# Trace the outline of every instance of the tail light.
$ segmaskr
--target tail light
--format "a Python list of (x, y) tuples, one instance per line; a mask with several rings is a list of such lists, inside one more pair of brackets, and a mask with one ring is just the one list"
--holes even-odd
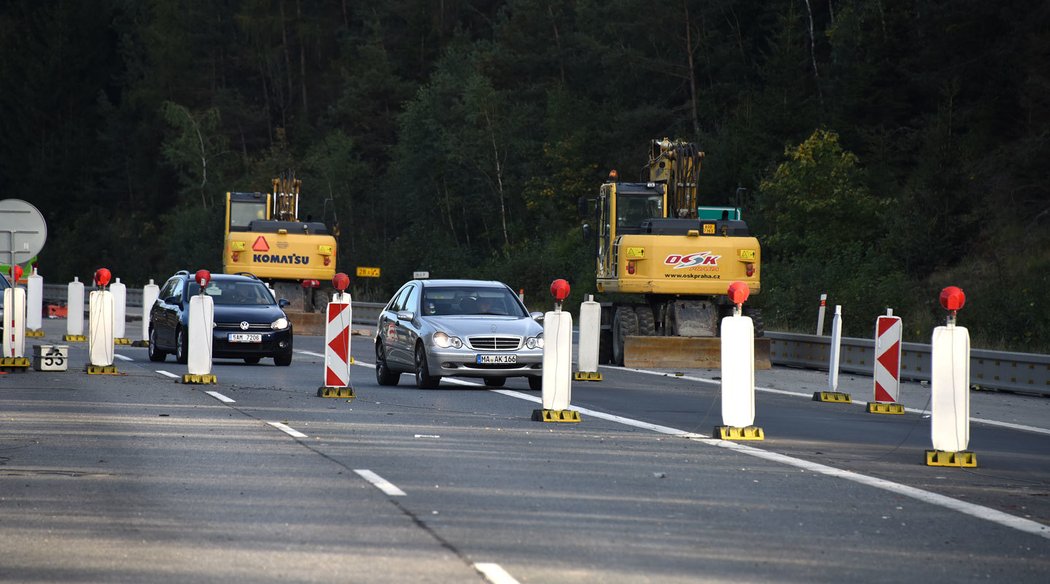
[(317, 288), (320, 286), (320, 282), (317, 280), (303, 280), (301, 284), (303, 288)]
[(635, 262), (633, 261), (628, 261), (626, 265), (626, 270), (628, 274), (633, 275), (634, 275), (636, 271)]
[(233, 262), (237, 262), (239, 259), (239, 252), (235, 251), (231, 253), (232, 259)]
[(747, 277), (751, 277), (754, 275), (755, 271), (755, 264), (750, 262), (745, 264), (746, 272)]
[(323, 265), (326, 266), (330, 265), (331, 261), (331, 258), (328, 256), (324, 256), (323, 261)]

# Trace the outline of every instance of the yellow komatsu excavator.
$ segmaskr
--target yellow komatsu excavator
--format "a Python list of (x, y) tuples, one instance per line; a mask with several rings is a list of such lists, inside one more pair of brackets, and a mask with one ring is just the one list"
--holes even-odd
[[(746, 282), (752, 294), (760, 293), (761, 249), (758, 240), (751, 235), (738, 207), (698, 207), (697, 185), (703, 153), (692, 143), (653, 139), (644, 183), (617, 182), (615, 170), (601, 187), (594, 211), (597, 222), (597, 291), (602, 294), (602, 331), (599, 345), (601, 362), (640, 367), (717, 367), (720, 359), (719, 325), (722, 317), (731, 314), (733, 306), (725, 294), (732, 281)], [(756, 331), (756, 367), (769, 367), (769, 340), (760, 338), (764, 331), (759, 311), (745, 307), (745, 313), (753, 318)]]
[(301, 181), (289, 173), (273, 180), (273, 193), (227, 192), (223, 263), (224, 274), (249, 273), (268, 283), (278, 297), (287, 299), (291, 303), (285, 309), (299, 333), (310, 333), (323, 326), (321, 315), (327, 300), (326, 293), (336, 272), (337, 226), (327, 226), (324, 222), (304, 221), (299, 220), (299, 204)]

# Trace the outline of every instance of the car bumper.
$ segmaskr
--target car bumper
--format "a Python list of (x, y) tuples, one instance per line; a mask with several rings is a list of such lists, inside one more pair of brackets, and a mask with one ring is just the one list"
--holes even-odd
[(292, 353), (293, 339), (291, 330), (264, 332), (260, 333), (263, 339), (259, 343), (229, 342), (229, 333), (242, 332), (216, 329), (213, 334), (212, 356), (220, 358), (271, 357), (275, 355)]
[[(432, 375), (447, 376), (480, 377), (542, 376), (542, 349), (518, 351), (506, 351), (478, 352), (471, 350), (444, 349), (432, 347), (428, 352), (428, 367)], [(494, 354), (507, 355), (515, 355), (517, 361), (512, 364), (477, 364), (477, 358), (479, 354), (490, 355)]]

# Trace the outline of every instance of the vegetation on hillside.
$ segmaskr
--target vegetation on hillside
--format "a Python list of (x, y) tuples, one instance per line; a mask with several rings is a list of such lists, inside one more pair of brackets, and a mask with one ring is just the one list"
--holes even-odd
[(85, 279), (102, 264), (133, 285), (184, 268), (220, 268), (223, 195), (228, 190), (267, 191), (272, 177), (291, 168), (304, 180), (304, 213), (341, 223), (340, 267), (382, 266), (380, 282), (354, 282), (359, 299), (382, 299), (417, 269), (439, 276), (497, 278), (525, 291), (530, 305), (546, 307), (550, 280), (566, 276), (574, 285), (574, 300), (593, 290), (593, 250), (584, 244), (576, 200), (593, 196), (611, 168), (634, 180), (652, 138), (681, 138), (699, 143), (707, 154), (701, 184), (703, 204), (745, 203), (745, 216), (764, 245), (764, 291), (756, 297), (771, 329), (812, 330), (820, 292), (844, 308), (846, 334), (866, 337), (887, 306), (905, 318), (907, 340), (925, 341), (943, 317), (936, 300), (941, 286), (956, 284), (969, 294), (960, 322), (970, 327), (977, 346), (1044, 352), (1050, 349), (1050, 124), (1050, 4), (967, 0), (685, 0), (657, 5), (639, 0), (390, 0), (381, 3), (287, 0), (11, 0), (0, 5), (0, 132), (0, 197), (28, 199), (45, 214), (50, 230), (40, 269), (48, 280)]

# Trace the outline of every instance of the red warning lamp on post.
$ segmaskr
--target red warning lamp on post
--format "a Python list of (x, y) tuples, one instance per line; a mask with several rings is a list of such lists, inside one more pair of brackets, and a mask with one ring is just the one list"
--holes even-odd
[(13, 275), (12, 284), (16, 285), (21, 279), (24, 272), (22, 267), (16, 263), (11, 266), (12, 277)]
[(570, 293), (570, 285), (565, 279), (556, 279), (551, 283), (550, 291), (556, 302), (556, 309), (560, 310), (561, 303), (567, 298)]
[(727, 294), (731, 301), (739, 308), (749, 297), (750, 291), (748, 286), (745, 282), (735, 281), (728, 286)]
[(961, 288), (954, 286), (948, 286), (941, 290), (939, 297), (939, 301), (943, 308), (949, 311), (948, 324), (954, 324), (957, 313), (965, 304), (965, 293)]
[(205, 289), (208, 284), (211, 280), (211, 275), (209, 271), (204, 269), (201, 269), (196, 272), (194, 276), (194, 280), (199, 286), (199, 292), (201, 295), (205, 294)]
[(108, 285), (111, 280), (112, 276), (111, 272), (106, 268), (99, 268), (94, 275), (94, 282), (99, 288), (104, 288)]
[(342, 272), (336, 274), (333, 278), (332, 283), (334, 288), (341, 293), (344, 293), (348, 286), (350, 282), (348, 275)]

